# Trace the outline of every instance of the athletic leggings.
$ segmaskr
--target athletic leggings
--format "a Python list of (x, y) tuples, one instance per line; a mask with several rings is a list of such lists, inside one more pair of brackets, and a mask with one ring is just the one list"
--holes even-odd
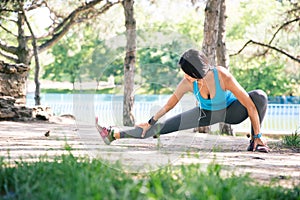
[[(236, 100), (226, 108), (221, 110), (213, 111), (200, 109), (200, 107), (196, 107), (192, 109), (172, 117), (161, 123), (157, 123), (150, 128), (146, 133), (145, 138), (160, 134), (160, 135), (169, 133), (181, 130), (184, 130), (197, 127), (206, 126), (221, 122), (224, 122), (228, 124), (238, 124), (244, 121), (248, 117), (248, 113), (245, 107), (237, 100)], [(248, 93), (255, 105), (257, 109), (259, 115), (260, 123), (261, 124), (265, 116), (268, 101), (267, 96), (262, 90), (255, 90)], [(136, 126), (135, 128), (128, 130), (120, 132), (120, 138), (141, 138), (142, 128)], [(251, 132), (253, 136), (253, 127), (251, 127)]]

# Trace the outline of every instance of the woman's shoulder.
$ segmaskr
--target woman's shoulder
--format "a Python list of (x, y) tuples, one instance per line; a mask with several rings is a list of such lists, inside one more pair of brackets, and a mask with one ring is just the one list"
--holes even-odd
[(226, 68), (222, 66), (218, 66), (214, 67), (216, 68), (218, 72), (225, 73), (229, 72), (230, 71)]
[(222, 66), (217, 66), (216, 68), (218, 72), (219, 76), (220, 76), (224, 79), (227, 79), (232, 77), (232, 75), (227, 68), (226, 68)]

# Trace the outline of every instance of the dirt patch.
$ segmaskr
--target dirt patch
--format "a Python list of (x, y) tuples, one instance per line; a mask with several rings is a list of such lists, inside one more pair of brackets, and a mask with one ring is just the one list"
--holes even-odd
[(300, 184), (300, 154), (290, 149), (283, 148), (279, 139), (268, 139), (272, 151), (269, 153), (259, 153), (245, 151), (250, 141), (245, 136), (240, 137), (213, 135), (195, 133), (191, 130), (182, 131), (161, 136), (159, 139), (150, 138), (142, 140), (130, 139), (117, 140), (108, 146), (102, 142), (93, 124), (75, 122), (72, 118), (57, 118), (51, 118), (50, 122), (22, 122), (0, 121), (0, 156), (12, 162), (21, 158), (35, 161), (40, 156), (46, 155), (50, 157), (56, 155), (60, 155), (71, 150), (73, 155), (83, 156), (87, 155), (91, 157), (100, 157), (111, 162), (120, 161), (128, 172), (147, 172), (152, 170), (156, 170), (170, 164), (175, 165), (195, 163), (199, 163), (205, 168), (209, 163), (214, 162), (222, 165), (224, 170), (224, 175), (239, 174), (249, 173), (251, 177), (260, 182), (267, 183), (273, 182), (279, 185), (290, 187), (296, 184)]

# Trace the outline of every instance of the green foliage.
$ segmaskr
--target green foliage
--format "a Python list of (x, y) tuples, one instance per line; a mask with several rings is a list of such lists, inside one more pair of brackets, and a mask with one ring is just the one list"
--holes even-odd
[[(179, 57), (177, 53), (171, 50), (173, 45), (176, 46), (176, 42), (172, 43), (174, 44), (168, 45), (169, 44), (164, 45), (160, 48), (145, 48), (138, 51), (139, 59), (139, 65), (141, 73), (141, 77), (145, 80), (143, 86), (148, 88), (147, 92), (157, 94), (163, 92), (169, 88), (173, 88), (177, 85), (181, 77), (179, 75), (178, 59)], [(169, 89), (168, 93), (172, 91), (172, 89)]]
[[(280, 30), (275, 37), (274, 34), (282, 24), (292, 19), (287, 13), (286, 11), (292, 9), (292, 4), (288, 1), (277, 1), (266, 1), (258, 6), (257, 1), (242, 1), (233, 6), (227, 6), (227, 37), (226, 46), (232, 51), (228, 53), (234, 53), (241, 49), (242, 47), (247, 41), (252, 40), (268, 44), (271, 40), (273, 38), (271, 45), (290, 53), (295, 56), (300, 49), (299, 41), (299, 26), (294, 26), (297, 24), (291, 24)], [(292, 93), (295, 95), (299, 95), (300, 75), (297, 71), (299, 64), (291, 61), (281, 54), (272, 50), (255, 45), (248, 45), (239, 55), (235, 56), (230, 59), (230, 64), (235, 69), (240, 68), (238, 75), (242, 75), (237, 79), (243, 82), (243, 86), (253, 89), (257, 83), (257, 87), (265, 89), (269, 95), (285, 95)], [(259, 69), (257, 73), (252, 72), (246, 75), (246, 72), (242, 73), (246, 68), (249, 69), (255, 70)], [(267, 73), (263, 73), (261, 68), (266, 64), (268, 67), (270, 72), (268, 75), (268, 70), (262, 69)], [(266, 75), (263, 79), (261, 78), (257, 82), (257, 74)], [(255, 73), (256, 80), (250, 76)]]
[(203, 39), (203, 31), (200, 31), (199, 28), (199, 24), (204, 24), (204, 19), (202, 19), (198, 16), (194, 16), (188, 15), (185, 19), (185, 21), (179, 22), (177, 25), (176, 29), (178, 29), (178, 32), (186, 36), (192, 41), (197, 44), (201, 44), (201, 43)]
[(240, 6), (239, 7), (235, 7), (234, 14), (229, 16), (232, 24), (230, 24), (230, 30), (229, 28), (227, 32), (227, 36), (229, 39), (233, 39), (235, 40), (240, 39), (244, 39), (244, 38), (251, 27), (255, 28), (254, 27), (261, 22), (265, 15), (268, 13), (263, 11), (266, 10), (267, 4), (269, 7), (268, 3), (266, 3), (258, 7), (257, 6), (256, 2), (252, 1), (242, 1), (244, 2), (240, 2)]
[(67, 155), (57, 156), (51, 162), (47, 156), (41, 157), (35, 162), (26, 162), (24, 161), (16, 162), (14, 167), (7, 164), (0, 157), (0, 198), (7, 199), (96, 199), (242, 199), (292, 199), (299, 199), (300, 185), (290, 189), (277, 186), (259, 184), (245, 175), (239, 176), (232, 175), (225, 178), (221, 176), (222, 170), (220, 165), (213, 163), (208, 166), (207, 170), (201, 170), (200, 164), (182, 165), (177, 167), (170, 165), (164, 168), (146, 174), (140, 173), (126, 173), (120, 163), (111, 164), (99, 159), (90, 159), (86, 157), (75, 157), (70, 153)]
[(48, 78), (55, 81), (68, 81), (74, 84), (77, 81), (81, 81), (81, 75), (85, 69), (82, 66), (88, 62), (89, 55), (90, 51), (90, 46), (88, 42), (82, 45), (78, 45), (76, 38), (76, 33), (62, 40), (56, 45), (52, 49), (52, 53), (55, 59), (54, 62), (46, 66), (43, 78)]
[(288, 135), (283, 137), (283, 144), (288, 147), (295, 148), (300, 148), (300, 135), (298, 134), (298, 130), (296, 130), (294, 134), (293, 132), (292, 135)]
[(52, 93), (65, 94), (69, 94), (73, 93), (73, 90), (65, 89), (54, 89), (50, 88), (52, 89), (41, 89), (41, 93)]
[(265, 91), (268, 95), (273, 96), (279, 96), (283, 94), (289, 95), (293, 91), (292, 87), (293, 81), (288, 77), (284, 71), (284, 65), (279, 63), (268, 63), (265, 61), (252, 60), (252, 61), (242, 63), (237, 66), (232, 66), (231, 68), (232, 72), (240, 84), (244, 87), (246, 91), (249, 91), (257, 89), (261, 89)]
[[(70, 81), (71, 83), (87, 81), (93, 80), (99, 83), (99, 81), (107, 81), (107, 78), (111, 75), (115, 76), (120, 77), (123, 70), (123, 60), (120, 56), (120, 51), (123, 52), (122, 49), (114, 49), (106, 45), (104, 41), (97, 39), (97, 35), (93, 32), (92, 32), (87, 27), (83, 33), (83, 37), (90, 39), (82, 42), (80, 38), (80, 33), (74, 33), (69, 35), (52, 48), (52, 54), (55, 58), (54, 62), (46, 66), (44, 72), (43, 78), (45, 78), (57, 81)], [(117, 78), (117, 83), (120, 83), (121, 79)]]
[[(190, 4), (178, 0), (174, 1), (169, 0), (156, 2), (141, 1), (136, 4), (135, 14), (137, 21), (137, 46), (138, 50), (137, 54), (135, 78), (136, 84), (141, 86), (140, 90), (144, 93), (170, 93), (178, 82), (179, 78), (176, 67), (179, 55), (188, 48), (201, 48), (203, 36), (204, 12), (204, 4), (200, 4), (198, 10)], [(84, 27), (80, 27), (80, 31), (68, 34), (59, 44), (53, 47), (52, 52), (54, 59), (53, 63), (45, 67), (43, 78), (61, 81), (66, 80), (71, 82), (82, 81), (106, 81), (110, 75), (114, 75), (116, 84), (123, 85), (123, 65), (125, 54), (125, 47), (124, 24), (119, 22), (123, 20), (122, 7), (116, 7), (100, 19), (98, 23), (90, 23)], [(284, 56), (271, 50), (260, 56), (266, 49), (255, 45), (248, 45), (242, 53), (230, 59), (230, 65), (234, 74), (241, 84), (247, 91), (258, 88), (264, 89), (270, 95), (287, 95), (291, 93), (299, 95), (300, 74), (294, 72), (298, 70), (298, 64), (290, 61)], [(262, 4), (257, 0), (253, 1), (226, 1), (227, 6), (226, 33), (226, 45), (229, 53), (235, 53), (250, 39), (261, 42), (268, 43), (279, 26), (288, 19), (284, 12), (292, 7), (289, 1), (266, 1)], [(291, 25), (281, 30), (274, 39), (272, 44), (294, 55), (300, 50), (299, 27)], [(4, 34), (0, 33), (1, 38), (11, 41)], [(113, 47), (114, 43), (118, 43), (119, 47)], [(115, 38), (120, 36), (119, 40), (111, 41)], [(68, 2), (72, 6), (76, 3)]]
[[(115, 49), (106, 45), (105, 41), (97, 40), (95, 40), (94, 43), (93, 50), (91, 58), (92, 62), (91, 63), (84, 66), (87, 70), (87, 74), (92, 80), (96, 80), (98, 83), (101, 79), (103, 81), (107, 81), (107, 78), (111, 75), (115, 76), (116, 77), (122, 77), (123, 73), (123, 57), (124, 49), (121, 48)], [(121, 78), (117, 78), (116, 84), (120, 84), (122, 79)]]

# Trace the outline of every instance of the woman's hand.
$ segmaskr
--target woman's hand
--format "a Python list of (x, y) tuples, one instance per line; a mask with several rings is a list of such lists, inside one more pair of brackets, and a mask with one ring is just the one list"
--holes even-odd
[(134, 126), (139, 127), (143, 129), (141, 136), (143, 139), (145, 135), (148, 130), (150, 129), (151, 125), (148, 123), (142, 123)]
[(262, 140), (262, 136), (261, 138), (255, 138), (254, 141), (253, 147), (253, 151), (257, 151), (256, 150), (257, 145), (260, 145), (266, 147), (269, 152), (269, 147), (268, 147), (266, 142), (263, 138)]

